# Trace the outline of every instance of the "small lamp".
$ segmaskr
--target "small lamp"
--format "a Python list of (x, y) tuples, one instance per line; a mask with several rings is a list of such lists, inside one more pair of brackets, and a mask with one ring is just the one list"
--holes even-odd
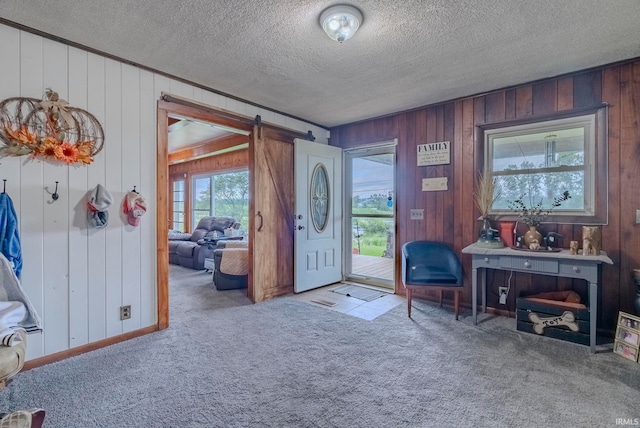
[(320, 24), (328, 36), (332, 39), (341, 43), (354, 35), (363, 21), (362, 13), (355, 7), (348, 5), (334, 5), (324, 10), (320, 16)]

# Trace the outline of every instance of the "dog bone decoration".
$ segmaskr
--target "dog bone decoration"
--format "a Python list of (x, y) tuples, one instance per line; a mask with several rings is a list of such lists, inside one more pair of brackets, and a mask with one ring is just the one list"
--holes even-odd
[(548, 327), (567, 326), (572, 332), (576, 332), (580, 329), (575, 321), (575, 316), (572, 312), (566, 311), (560, 316), (542, 317), (535, 313), (529, 313), (529, 320), (534, 324), (533, 331), (538, 334), (543, 334), (544, 328)]

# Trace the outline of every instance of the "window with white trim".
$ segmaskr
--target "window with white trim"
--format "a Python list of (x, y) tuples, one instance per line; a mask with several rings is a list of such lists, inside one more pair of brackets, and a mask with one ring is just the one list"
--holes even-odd
[[(521, 198), (527, 206), (532, 206), (541, 201), (544, 208), (550, 208), (555, 198), (560, 197), (566, 189), (572, 197), (555, 208), (549, 222), (564, 222), (601, 223), (606, 222), (606, 178), (607, 174), (606, 151), (606, 115), (599, 113), (600, 109), (589, 113), (549, 120), (495, 127), (487, 126), (484, 130), (485, 168), (490, 168), (503, 196), (494, 204), (490, 214), (497, 216), (508, 216), (514, 213), (509, 208), (509, 202)], [(597, 195), (604, 190), (604, 197)]]
[(172, 182), (173, 188), (173, 195), (172, 202), (173, 200), (172, 221), (172, 229), (177, 230), (181, 232), (185, 232), (185, 182), (184, 178), (179, 180), (175, 180)]

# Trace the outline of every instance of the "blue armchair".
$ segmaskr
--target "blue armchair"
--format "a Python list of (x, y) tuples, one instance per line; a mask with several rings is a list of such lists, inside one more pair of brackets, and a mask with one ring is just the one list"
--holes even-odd
[(460, 302), (460, 295), (463, 288), (463, 277), (462, 266), (456, 253), (448, 246), (442, 243), (425, 240), (408, 242), (402, 246), (402, 280), (407, 292), (408, 316), (411, 317), (411, 305), (413, 290), (420, 289), (428, 289), (440, 292), (440, 305), (442, 306), (443, 291), (454, 291), (454, 298), (455, 318), (458, 319)]

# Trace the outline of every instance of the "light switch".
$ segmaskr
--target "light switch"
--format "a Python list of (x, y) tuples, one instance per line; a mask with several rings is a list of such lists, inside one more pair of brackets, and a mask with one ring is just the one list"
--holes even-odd
[(640, 210), (636, 210), (635, 220), (635, 224), (640, 224)]
[(424, 216), (424, 210), (422, 209), (411, 209), (410, 212), (410, 216), (411, 220), (423, 220)]

